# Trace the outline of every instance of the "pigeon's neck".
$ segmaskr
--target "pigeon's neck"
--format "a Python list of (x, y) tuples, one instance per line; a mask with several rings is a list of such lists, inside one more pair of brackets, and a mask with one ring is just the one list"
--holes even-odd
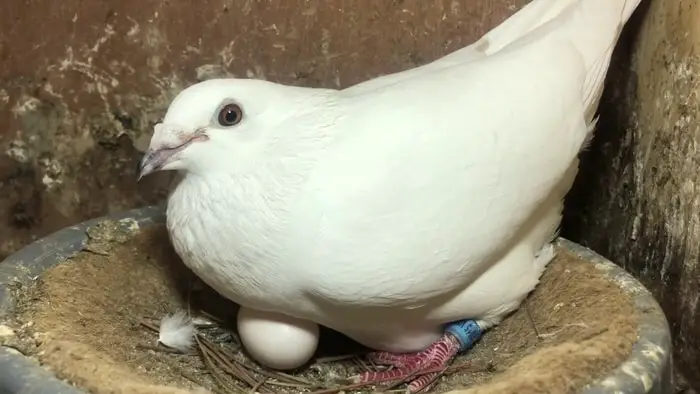
[(228, 165), (204, 169), (185, 174), (185, 180), (178, 193), (180, 199), (189, 200), (196, 200), (200, 209), (223, 209), (233, 211), (238, 215), (255, 215), (258, 222), (277, 223), (287, 210), (319, 161), (335, 138), (335, 126), (343, 115), (338, 110), (337, 99), (332, 91), (295, 88), (300, 90), (292, 90), (294, 97), (293, 102), (300, 108), (287, 124), (279, 126), (275, 133), (271, 133), (263, 143), (252, 143), (230, 157), (221, 157)]
[(198, 173), (186, 174), (172, 197), (182, 201), (197, 205), (196, 209), (204, 209), (209, 211), (222, 210), (221, 214), (234, 214), (239, 217), (255, 216), (260, 225), (271, 226), (281, 225), (280, 221), (291, 205), (318, 161), (322, 148), (307, 146), (295, 152), (277, 152), (264, 161), (258, 162), (256, 166), (245, 171)]
[[(263, 260), (269, 263), (268, 267), (281, 260), (278, 250), (288, 236), (287, 223), (308, 178), (323, 155), (331, 138), (322, 136), (302, 136), (297, 133), (295, 140), (281, 141), (270, 148), (275, 150), (246, 171), (199, 173), (187, 173), (172, 192), (168, 204), (168, 214), (169, 226), (181, 243), (210, 242), (213, 244), (200, 250), (214, 251), (216, 240), (211, 240), (213, 235), (221, 234), (221, 242), (229, 246), (221, 253), (235, 254), (240, 264), (253, 264)], [(191, 245), (183, 245), (183, 249), (191, 249)]]
[(254, 303), (259, 306), (270, 301), (269, 289), (287, 283), (286, 292), (278, 288), (279, 298), (273, 297), (277, 306), (286, 299), (298, 299), (297, 288), (289, 278), (282, 277), (285, 255), (289, 253), (285, 248), (293, 234), (289, 229), (293, 214), (309, 177), (323, 158), (334, 139), (332, 124), (338, 120), (336, 109), (328, 106), (321, 116), (301, 116), (274, 140), (267, 142), (254, 161), (244, 166), (231, 165), (218, 171), (187, 173), (174, 189), (168, 200), (167, 223), (173, 246), (187, 266), (214, 288), (238, 302)]

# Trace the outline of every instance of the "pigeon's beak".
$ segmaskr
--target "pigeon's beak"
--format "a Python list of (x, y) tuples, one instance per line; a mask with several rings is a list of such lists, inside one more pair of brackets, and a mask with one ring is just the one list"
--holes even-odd
[(182, 128), (167, 125), (158, 123), (154, 128), (154, 132), (148, 149), (138, 164), (137, 171), (138, 175), (137, 182), (145, 176), (164, 169), (166, 165), (173, 163), (173, 159), (175, 155), (183, 150), (193, 142), (208, 139), (201, 128), (192, 133), (184, 133)]
[(156, 150), (149, 148), (148, 150), (139, 162), (137, 170), (138, 176), (137, 181), (139, 181), (145, 176), (158, 171), (162, 169), (163, 166), (176, 151), (173, 149), (164, 149)]

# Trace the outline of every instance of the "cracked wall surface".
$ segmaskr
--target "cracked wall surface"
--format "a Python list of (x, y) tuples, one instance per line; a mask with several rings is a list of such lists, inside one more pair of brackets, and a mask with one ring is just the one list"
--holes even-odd
[(700, 91), (700, 2), (691, 0), (646, 0), (625, 33), (628, 39), (617, 55), (609, 74), (607, 91), (601, 104), (601, 124), (593, 144), (583, 161), (582, 170), (569, 200), (564, 235), (577, 240), (615, 261), (639, 278), (655, 294), (669, 319), (674, 337), (676, 364), (695, 388), (700, 387), (700, 296), (700, 154)]
[(33, 0), (7, 0), (0, 11), (0, 188), (0, 214), (5, 225), (0, 227), (0, 258), (5, 256), (33, 239), (85, 219), (161, 200), (164, 196), (169, 174), (160, 174), (135, 183), (135, 168), (141, 152), (147, 147), (154, 122), (162, 117), (172, 96), (195, 81), (217, 76), (249, 77), (305, 86), (344, 87), (372, 77), (422, 64), (467, 44), (517, 10), (528, 0), (441, 0), (428, 3), (418, 0), (370, 1), (312, 1), (224, 0), (199, 2), (155, 1), (94, 2)]

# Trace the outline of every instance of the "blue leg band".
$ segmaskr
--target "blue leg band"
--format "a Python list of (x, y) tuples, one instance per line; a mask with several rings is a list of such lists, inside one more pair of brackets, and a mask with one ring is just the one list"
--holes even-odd
[(472, 347), (477, 340), (479, 340), (482, 334), (482, 330), (475, 320), (462, 320), (449, 323), (445, 326), (445, 331), (455, 336), (460, 343), (460, 352), (466, 351)]

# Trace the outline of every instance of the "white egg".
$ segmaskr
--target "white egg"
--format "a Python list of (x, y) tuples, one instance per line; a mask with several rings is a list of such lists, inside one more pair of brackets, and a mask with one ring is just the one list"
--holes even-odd
[(317, 324), (309, 321), (303, 320), (280, 314), (259, 311), (247, 308), (241, 307), (238, 313), (237, 325), (240, 338), (243, 345), (250, 356), (263, 365), (270, 368), (280, 370), (287, 370), (299, 367), (306, 363), (313, 355), (317, 348), (319, 340), (319, 328)]

